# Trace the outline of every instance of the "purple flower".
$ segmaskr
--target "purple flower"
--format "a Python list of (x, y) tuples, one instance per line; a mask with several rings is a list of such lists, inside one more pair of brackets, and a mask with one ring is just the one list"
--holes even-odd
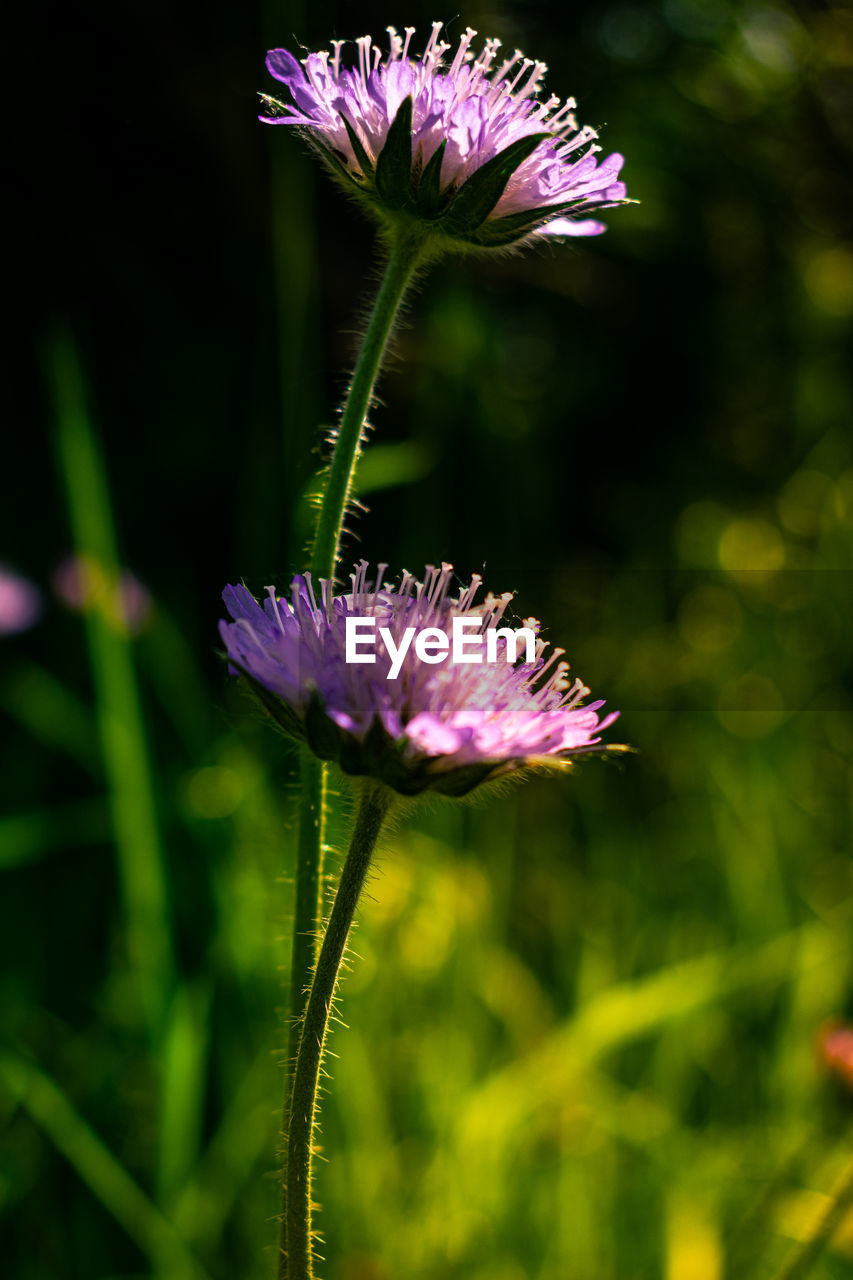
[(440, 39), (442, 24), (436, 22), (421, 58), (409, 55), (414, 28), (405, 28), (405, 40), (389, 27), (390, 47), (386, 58), (368, 35), (357, 39), (357, 66), (342, 65), (342, 41), (332, 41), (332, 50), (309, 54), (301, 63), (283, 48), (270, 51), (265, 62), (270, 74), (286, 85), (291, 101), (281, 102), (264, 94), (265, 122), (299, 126), (337, 174), (388, 218), (417, 218), (439, 237), (482, 247), (499, 247), (529, 236), (579, 236), (600, 234), (606, 226), (587, 214), (627, 201), (625, 184), (616, 179), (624, 159), (616, 153), (598, 161), (595, 129), (577, 126), (574, 99), (538, 98), (546, 65), (515, 53), (495, 67), (499, 39), (488, 39), (476, 57), (470, 48), (476, 32), (467, 28), (448, 64), (445, 59), (452, 45)]
[(18, 634), (31, 628), (40, 618), (43, 608), (42, 594), (33, 583), (1, 565), (0, 568), (0, 635)]
[[(559, 648), (546, 659), (536, 620), (525, 621), (531, 649), (524, 660), (509, 660), (508, 627), (498, 627), (512, 597), (487, 595), (480, 606), (474, 604), (481, 582), (477, 574), (456, 597), (449, 596), (453, 566), (428, 567), (422, 584), (405, 572), (398, 588), (383, 582), (386, 565), (379, 565), (375, 584), (370, 585), (364, 561), (352, 575), (350, 593), (333, 597), (331, 585), (323, 580), (318, 603), (309, 573), (293, 579), (289, 603), (270, 587), (262, 608), (244, 586), (228, 586), (222, 596), (233, 621), (219, 624), (232, 669), (241, 675), (282, 729), (306, 743), (322, 759), (337, 761), (346, 773), (375, 776), (400, 793), (414, 795), (428, 788), (459, 796), (481, 783), (525, 766), (566, 764), (575, 755), (602, 749), (600, 735), (618, 716), (615, 712), (599, 718), (600, 701), (582, 704), (589, 691), (578, 679), (570, 683)], [(480, 651), (480, 660), (436, 656), (436, 633), (421, 652), (432, 646), (433, 658), (420, 657), (410, 635), (431, 627), (448, 637), (455, 632), (454, 619), (468, 619), (455, 625), (466, 632), (465, 652)], [(360, 630), (357, 651), (347, 646), (348, 631)]]
[(152, 612), (153, 604), (148, 590), (130, 570), (122, 569), (116, 574), (109, 574), (94, 557), (87, 555), (73, 555), (60, 562), (53, 576), (54, 590), (61, 601), (73, 611), (83, 613), (98, 608), (113, 628), (125, 634), (136, 635), (143, 630)]

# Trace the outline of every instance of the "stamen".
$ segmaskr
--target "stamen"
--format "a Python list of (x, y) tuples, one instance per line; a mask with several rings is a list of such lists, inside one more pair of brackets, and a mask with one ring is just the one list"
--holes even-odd
[(497, 49), (501, 46), (501, 41), (496, 38), (491, 38), (486, 40), (485, 46), (476, 60), (474, 64), (474, 69), (479, 71), (484, 74), (489, 70), (494, 59)]
[(311, 573), (306, 570), (303, 576), (304, 576), (306, 587), (312, 610), (316, 614), (318, 610), (313, 588)]
[(472, 40), (477, 34), (474, 29), (468, 27), (465, 33), (460, 40), (456, 54), (450, 67), (447, 73), (451, 78), (455, 76), (460, 68), (464, 60)]
[(388, 568), (388, 563), (379, 563), (377, 566), (376, 577), (373, 591), (374, 599), (374, 604), (377, 595), (382, 591), (384, 574)]
[(482, 577), (477, 574), (473, 574), (469, 586), (460, 596), (458, 606), (460, 613), (467, 613), (470, 609), (474, 599), (482, 583)]
[(280, 614), (274, 586), (264, 586), (272, 603), (275, 616), (280, 630), (284, 635), (285, 629)]
[(496, 625), (502, 618), (504, 613), (512, 600), (514, 596), (514, 592), (507, 592), (502, 594), (500, 598), (496, 603), (493, 614), (492, 621)]
[(362, 82), (366, 89), (367, 78), (369, 71), (369, 53), (372, 41), (371, 36), (367, 35), (357, 39), (356, 43), (359, 50), (359, 72)]
[(532, 59), (524, 58), (521, 67), (510, 84), (508, 92), (511, 94), (515, 90), (516, 86), (524, 75), (527, 70), (535, 64)]
[(326, 620), (331, 623), (334, 616), (334, 602), (333, 585), (331, 579), (320, 579), (321, 597)]
[(453, 575), (453, 565), (447, 562), (442, 562), (441, 571), (437, 580), (431, 602), (433, 609), (438, 611), (443, 604)]
[(505, 60), (494, 77), (492, 78), (491, 84), (494, 89), (501, 84), (509, 72), (523, 55), (521, 51), (516, 50), (511, 58)]
[(336, 80), (339, 76), (340, 70), (340, 61), (341, 51), (344, 41), (340, 40), (333, 40), (332, 47), (334, 52), (333, 63), (333, 74)]
[(434, 566), (425, 566), (424, 582), (417, 582), (416, 587), (416, 600), (419, 606), (428, 592), (429, 586), (436, 571)]
[(431, 65), (441, 56), (436, 52), (439, 34), (443, 26), (443, 22), (433, 22), (432, 27), (432, 31), (422, 56), (422, 61)]
[[(565, 650), (561, 648), (554, 648), (550, 656), (544, 663), (541, 669), (538, 673), (538, 677), (540, 680), (552, 665), (565, 654)], [(543, 687), (540, 687), (540, 693), (543, 691)], [(545, 688), (549, 687), (546, 684)]]
[(525, 85), (516, 95), (516, 101), (521, 101), (537, 91), (539, 83), (547, 70), (547, 64), (539, 62), (534, 62), (532, 71)]
[(562, 705), (566, 708), (572, 708), (585, 697), (589, 694), (590, 690), (583, 683), (580, 679), (576, 679), (568, 694), (564, 700)]

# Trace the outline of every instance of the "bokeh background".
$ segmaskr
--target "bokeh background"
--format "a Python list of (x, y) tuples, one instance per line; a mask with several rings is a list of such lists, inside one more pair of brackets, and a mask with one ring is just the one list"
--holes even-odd
[[(853, 1152), (845, 1085), (822, 1069), (816, 1044), (825, 1020), (853, 1013), (853, 876), (850, 863), (853, 456), (848, 356), (853, 314), (853, 12), (847, 5), (719, 0), (497, 4), (441, 15), (423, 4), (149, 3), (10, 14), (18, 87), (4, 159), (13, 208), (2, 560), (40, 591), (41, 614), (28, 630), (0, 637), (3, 1056), (0, 1060), (0, 1191), (6, 1213), (3, 1273), (18, 1280), (253, 1280), (273, 1273), (277, 1115), (293, 855), (294, 758), (231, 688), (216, 648), (221, 586), (242, 579), (257, 591), (301, 568), (320, 425), (333, 422), (377, 263), (373, 232), (287, 132), (255, 122), (266, 47), (308, 45), (446, 16), (548, 61), (550, 83), (623, 154), (634, 207), (612, 212), (600, 240), (437, 267), (412, 303), (358, 481), (369, 515), (353, 520), (346, 553), (413, 569), (443, 559), (517, 594), (518, 616), (537, 615), (595, 692), (623, 711), (618, 734), (638, 750), (618, 765), (591, 760), (567, 780), (535, 780), (478, 804), (415, 809), (387, 841), (362, 914), (333, 1050), (319, 1181), (328, 1280), (714, 1280), (775, 1275), (819, 1223)], [(853, 1223), (812, 1268), (814, 1277), (853, 1277)], [(349, 816), (346, 797), (335, 803), (329, 839), (339, 852)]]

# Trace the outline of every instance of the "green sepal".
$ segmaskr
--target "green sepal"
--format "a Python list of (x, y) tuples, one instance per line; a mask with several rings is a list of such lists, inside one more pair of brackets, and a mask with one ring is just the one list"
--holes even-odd
[(486, 247), (501, 247), (515, 242), (553, 219), (582, 204), (581, 200), (573, 200), (556, 205), (542, 206), (525, 210), (515, 214), (485, 222), (471, 237), (473, 241)]
[[(276, 726), (289, 737), (301, 742), (305, 741), (305, 736), (301, 722), (297, 716), (283, 700), (274, 694), (242, 668), (238, 668), (243, 686), (253, 699), (274, 722)], [(230, 665), (235, 665), (233, 658), (229, 658)]]
[(313, 137), (309, 139), (311, 147), (315, 149), (334, 177), (341, 179), (349, 186), (354, 186), (359, 189), (363, 189), (363, 184), (357, 175), (347, 168), (339, 153), (326, 146)]
[(366, 178), (373, 178), (374, 172), (374, 166), (354, 128), (343, 114), (340, 114), (356, 159), (363, 173)]
[(341, 768), (349, 774), (373, 776), (400, 794), (411, 796), (419, 794), (429, 783), (422, 770), (413, 770), (411, 764), (403, 758), (407, 743), (404, 736), (396, 740), (391, 737), (377, 716), (362, 743), (345, 737), (340, 762)]
[(437, 230), (455, 237), (469, 237), (481, 226), (501, 197), (512, 174), (532, 153), (540, 143), (553, 135), (547, 132), (543, 132), (525, 137), (512, 144), (472, 174), (452, 199), (446, 211), (436, 225)]
[(384, 146), (377, 159), (375, 181), (378, 195), (389, 208), (400, 209), (411, 203), (412, 148), (412, 99), (410, 95), (401, 104), (389, 129)]
[(382, 763), (389, 750), (393, 749), (392, 741), (379, 718), (375, 716), (363, 742), (359, 741), (348, 734), (342, 735), (342, 743), (339, 763), (344, 772), (357, 776), (365, 775), (380, 776)]
[(404, 758), (404, 754), (408, 744), (405, 735), (395, 740), (388, 738), (389, 748), (383, 755), (379, 775), (385, 784), (400, 794), (411, 797), (420, 794), (429, 784), (423, 770)]
[(326, 713), (324, 700), (315, 689), (311, 695), (305, 714), (305, 737), (312, 752), (321, 759), (339, 761), (344, 735)]
[(419, 181), (416, 200), (417, 210), (424, 216), (430, 218), (435, 216), (439, 210), (441, 194), (440, 187), (441, 167), (447, 143), (445, 139), (435, 151), (424, 168)]
[(429, 790), (448, 797), (460, 798), (468, 794), (495, 773), (495, 763), (483, 763), (481, 764), (455, 767), (447, 772), (427, 775), (427, 785)]

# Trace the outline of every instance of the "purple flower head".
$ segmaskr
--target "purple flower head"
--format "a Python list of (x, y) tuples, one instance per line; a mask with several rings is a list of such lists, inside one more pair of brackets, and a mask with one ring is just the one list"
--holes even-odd
[(43, 610), (42, 594), (34, 584), (0, 564), (0, 635), (8, 635), (17, 634), (28, 630), (38, 622)]
[(130, 570), (122, 569), (116, 574), (109, 574), (96, 558), (88, 555), (71, 555), (59, 564), (53, 576), (53, 585), (58, 598), (72, 611), (83, 613), (98, 609), (113, 629), (128, 635), (136, 635), (143, 630), (152, 613), (153, 603), (149, 591)]
[(499, 39), (488, 39), (476, 57), (471, 47), (476, 32), (467, 28), (450, 60), (451, 45), (440, 38), (442, 23), (435, 23), (424, 51), (418, 59), (409, 53), (414, 28), (405, 28), (405, 39), (389, 27), (390, 47), (386, 57), (368, 35), (357, 39), (357, 65), (342, 64), (343, 41), (332, 41), (332, 50), (309, 54), (300, 62), (284, 49), (271, 50), (265, 61), (270, 74), (287, 86), (290, 101), (282, 102), (263, 94), (265, 122), (299, 126), (338, 176), (386, 219), (421, 222), (437, 239), (483, 248), (504, 246), (533, 235), (553, 237), (596, 235), (606, 226), (588, 214), (626, 202), (626, 187), (617, 179), (624, 159), (616, 153), (598, 161), (595, 129), (576, 124), (573, 100), (538, 96), (546, 66), (518, 52), (496, 64)]
[[(559, 648), (546, 659), (535, 619), (525, 621), (530, 647), (521, 661), (509, 649), (511, 629), (498, 626), (512, 597), (487, 595), (480, 605), (474, 604), (482, 582), (477, 574), (458, 596), (449, 596), (453, 566), (427, 567), (423, 583), (404, 572), (398, 588), (382, 582), (387, 565), (379, 565), (375, 583), (368, 582), (366, 561), (352, 574), (349, 594), (334, 596), (330, 582), (322, 581), (319, 602), (309, 574), (294, 577), (289, 602), (270, 587), (262, 607), (244, 586), (228, 586), (222, 596), (233, 621), (219, 623), (232, 670), (240, 674), (282, 729), (308, 745), (319, 758), (336, 761), (347, 774), (374, 776), (402, 794), (413, 795), (429, 788), (453, 796), (463, 795), (481, 783), (526, 766), (567, 764), (575, 755), (603, 749), (600, 734), (618, 717), (616, 711), (599, 719), (602, 702), (582, 703), (590, 691), (578, 680), (571, 682)], [(480, 658), (459, 657), (449, 641), (457, 628), (466, 632), (465, 653), (480, 652)], [(420, 652), (410, 633), (435, 629)], [(447, 636), (443, 657), (437, 656), (437, 633)], [(347, 634), (359, 629), (358, 658)]]

